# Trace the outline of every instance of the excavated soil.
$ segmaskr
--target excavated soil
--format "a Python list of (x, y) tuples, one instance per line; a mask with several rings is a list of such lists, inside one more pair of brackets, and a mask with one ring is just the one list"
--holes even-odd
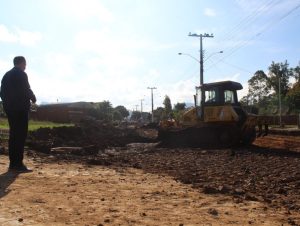
[[(85, 138), (75, 143), (68, 143), (63, 147), (55, 147), (52, 137), (46, 152), (43, 148), (37, 152), (32, 150), (28, 152), (27, 162), (36, 170), (30, 174), (14, 176), (3, 173), (0, 177), (1, 181), (0, 200), (0, 225), (300, 225), (300, 136), (271, 135), (257, 139), (253, 146), (230, 149), (178, 148), (161, 148), (155, 143), (132, 143), (140, 140), (135, 138), (114, 131), (114, 136), (108, 139), (110, 143), (102, 137), (92, 136), (93, 143), (85, 143)], [(4, 171), (5, 158), (0, 156), (0, 169)], [(154, 135), (154, 130), (145, 130), (142, 135)], [(117, 145), (119, 137), (122, 137), (122, 145)], [(90, 144), (94, 147), (92, 152), (87, 148)], [(80, 147), (74, 147), (84, 140)], [(102, 149), (100, 144), (105, 144)]]
[(243, 148), (231, 149), (209, 150), (199, 149), (173, 149), (152, 147), (148, 145), (134, 144), (130, 145), (126, 151), (119, 149), (112, 149), (88, 160), (88, 164), (101, 165), (108, 165), (124, 167), (132, 167), (144, 170), (145, 172), (172, 176), (177, 180), (185, 184), (189, 184), (203, 192), (209, 194), (223, 194), (231, 196), (235, 202), (243, 202), (243, 200), (259, 201), (267, 203), (271, 208), (279, 208), (283, 207), (288, 211), (300, 211), (300, 139), (295, 137), (275, 136), (268, 136), (270, 137), (259, 138), (253, 146)]

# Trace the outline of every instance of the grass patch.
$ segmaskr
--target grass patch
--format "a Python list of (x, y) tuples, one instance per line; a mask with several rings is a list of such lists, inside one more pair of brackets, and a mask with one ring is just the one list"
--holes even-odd
[[(70, 126), (74, 126), (74, 124), (70, 123), (57, 123), (46, 121), (41, 121), (29, 120), (29, 126), (28, 130), (31, 131), (38, 130), (36, 129), (43, 128), (47, 128), (45, 127), (51, 128), (55, 127)], [(8, 121), (7, 118), (0, 118), (0, 129), (9, 129)]]

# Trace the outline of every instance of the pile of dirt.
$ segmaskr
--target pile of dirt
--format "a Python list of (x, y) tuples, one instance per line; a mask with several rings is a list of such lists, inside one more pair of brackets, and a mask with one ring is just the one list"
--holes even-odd
[(255, 140), (255, 144), (258, 146), (267, 148), (271, 148), (275, 147), (278, 149), (280, 149), (288, 151), (290, 150), (294, 152), (299, 152), (300, 154), (300, 136), (295, 136), (288, 134), (289, 135), (285, 135), (282, 132), (277, 134), (273, 134), (263, 137), (261, 137)]
[[(110, 147), (122, 147), (129, 143), (140, 142), (149, 142), (154, 140), (151, 138), (147, 137), (135, 128), (125, 128), (115, 126), (109, 123), (90, 119), (86, 119), (76, 126), (65, 127), (43, 128), (30, 132), (27, 139), (27, 146), (31, 149), (49, 154), (53, 150), (58, 150), (57, 147), (70, 147), (69, 150), (73, 150), (73, 153), (88, 154), (96, 154), (100, 150)], [(77, 147), (78, 152), (74, 151)], [(67, 150), (66, 148), (62, 150)]]

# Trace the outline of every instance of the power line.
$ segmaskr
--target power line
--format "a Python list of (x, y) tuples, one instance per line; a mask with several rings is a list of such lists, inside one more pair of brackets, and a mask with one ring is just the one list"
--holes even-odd
[(274, 7), (276, 5), (277, 5), (280, 0), (272, 0), (267, 3), (262, 5), (261, 5), (251, 13), (243, 19), (235, 26), (224, 35), (223, 36), (225, 37), (219, 36), (221, 37), (223, 42), (229, 40), (233, 39), (236, 35), (238, 33), (242, 33), (239, 31), (245, 30), (243, 29), (248, 29), (250, 25), (254, 23), (259, 17), (262, 13), (267, 11)]
[(239, 66), (235, 65), (231, 63), (226, 62), (223, 60), (221, 60), (221, 62), (230, 66), (238, 69), (245, 72), (250, 73), (254, 73), (252, 72), (251, 72), (248, 70)]
[[(238, 35), (235, 33), (242, 33), (242, 31), (246, 29), (260, 17), (262, 13), (269, 10), (275, 6), (276, 5), (277, 5), (280, 0), (269, 0), (271, 1), (267, 1), (263, 4), (259, 6), (243, 19), (235, 26), (230, 30), (227, 31), (223, 36), (222, 42), (227, 41), (225, 40), (229, 41)], [(245, 41), (239, 41), (235, 46), (228, 48), (222, 48), (226, 54), (225, 55), (222, 59), (226, 58), (226, 56), (231, 55), (231, 52), (235, 52), (235, 48), (236, 49), (240, 48), (241, 45), (246, 45)], [(211, 67), (211, 66), (207, 68), (208, 71)], [(244, 70), (245, 72), (245, 69), (240, 68), (240, 70)], [(213, 67), (216, 63), (215, 63), (212, 65)], [(236, 66), (230, 65), (232, 66), (237, 68)], [(216, 62), (218, 63), (219, 62), (221, 61)]]
[(230, 56), (238, 50), (249, 44), (249, 42), (253, 40), (260, 35), (268, 30), (276, 24), (283, 20), (284, 19), (299, 8), (300, 8), (300, 4), (299, 4), (293, 8), (286, 13), (278, 19), (274, 21), (271, 21), (270, 23), (263, 27), (263, 29), (254, 35), (249, 39), (246, 41), (241, 42), (237, 45), (231, 49), (229, 49), (228, 53), (222, 58), (218, 61), (209, 67), (210, 68), (215, 65), (222, 61), (226, 58)]
[[(247, 20), (242, 24), (245, 26), (241, 27), (240, 25), (240, 29), (236, 29), (235, 32), (233, 28), (231, 32), (229, 33), (231, 34), (230, 38), (224, 39), (223, 37), (222, 42), (229, 41), (233, 40), (233, 38), (238, 36), (241, 37), (241, 34), (244, 34), (246, 29), (249, 30), (250, 25), (252, 25), (259, 17), (261, 13), (270, 10), (281, 1), (279, 0), (271, 0), (271, 1), (264, 5), (263, 5), (257, 9), (256, 10), (251, 19)], [(228, 54), (224, 54), (224, 58), (228, 57), (232, 53), (244, 46), (248, 44), (250, 40), (239, 40), (241, 41), (237, 41), (235, 45), (231, 47), (224, 48), (224, 52)]]

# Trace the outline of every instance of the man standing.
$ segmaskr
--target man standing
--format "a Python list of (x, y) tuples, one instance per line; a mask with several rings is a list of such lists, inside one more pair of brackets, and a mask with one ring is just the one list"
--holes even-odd
[(9, 132), (9, 159), (10, 161), (9, 170), (20, 172), (32, 172), (23, 163), (24, 148), (25, 142), (27, 136), (28, 128), (28, 117), (30, 106), (30, 100), (34, 103), (36, 102), (36, 98), (33, 92), (30, 88), (27, 75), (24, 71), (25, 71), (26, 67), (26, 59), (22, 56), (18, 56), (13, 59), (14, 67), (3, 76), (1, 83), (1, 88), (0, 95), (3, 102), (3, 107), (8, 119), (10, 131)]

